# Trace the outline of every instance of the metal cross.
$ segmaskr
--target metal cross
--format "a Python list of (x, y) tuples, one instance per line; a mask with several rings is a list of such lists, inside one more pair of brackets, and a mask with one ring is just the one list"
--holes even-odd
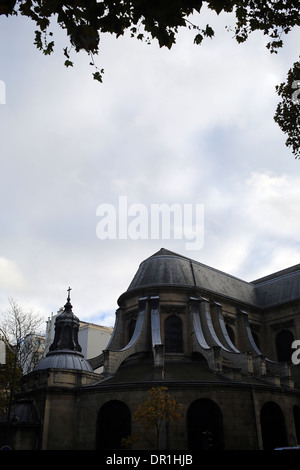
[(68, 293), (68, 299), (66, 300), (70, 301), (70, 292), (72, 289), (70, 287), (67, 289)]

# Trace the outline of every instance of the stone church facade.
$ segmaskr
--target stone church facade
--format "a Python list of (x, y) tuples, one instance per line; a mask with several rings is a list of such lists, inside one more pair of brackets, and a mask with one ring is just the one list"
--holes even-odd
[[(34, 371), (23, 377), (22, 386), (10, 426), (15, 448), (104, 450), (121, 448), (123, 438), (143, 430), (132, 418), (138, 406), (144, 402), (151, 387), (166, 385), (171, 396), (182, 405), (181, 416), (177, 422), (166, 427), (161, 436), (161, 449), (180, 450), (209, 449), (240, 450), (270, 449), (300, 443), (300, 381), (299, 366), (292, 362), (292, 342), (300, 338), (300, 264), (252, 282), (247, 282), (180, 255), (162, 249), (141, 263), (127, 291), (120, 296), (113, 334), (105, 350), (89, 361), (83, 358), (77, 336), (79, 321), (73, 312), (69, 296), (64, 310), (56, 319), (55, 338), (46, 357), (41, 360)], [(146, 441), (137, 441), (132, 448), (145, 449), (150, 446)], [(103, 374), (94, 373), (102, 365)]]

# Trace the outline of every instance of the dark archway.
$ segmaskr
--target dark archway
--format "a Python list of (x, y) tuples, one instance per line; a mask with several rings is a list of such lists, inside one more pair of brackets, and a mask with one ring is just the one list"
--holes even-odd
[(128, 326), (128, 338), (129, 338), (128, 342), (130, 341), (133, 336), (135, 329), (136, 323), (136, 319), (131, 319)]
[(223, 424), (222, 419), (222, 414), (220, 408), (210, 399), (203, 398), (195, 401), (191, 404), (188, 410), (187, 415), (188, 447), (189, 450), (222, 450), (224, 446)]
[(280, 362), (291, 361), (291, 357), (294, 351), (291, 347), (292, 344), (294, 340), (294, 337), (292, 333), (288, 330), (282, 330), (277, 334), (276, 339), (276, 346), (278, 361)]
[(287, 446), (286, 432), (284, 418), (282, 411), (278, 404), (272, 402), (268, 402), (263, 405), (261, 411), (260, 416), (263, 445), (263, 450), (272, 450), (277, 447)]
[(97, 438), (96, 447), (98, 450), (105, 449), (122, 449), (122, 439), (130, 435), (131, 433), (131, 416), (129, 408), (123, 402), (116, 400), (112, 400), (103, 405), (98, 414), (97, 425)]
[(170, 315), (165, 321), (164, 327), (165, 347), (165, 353), (182, 353), (183, 351), (182, 323), (181, 319), (175, 315)]
[(300, 410), (299, 406), (295, 405), (293, 408), (294, 419), (296, 435), (296, 443), (299, 444), (300, 444)]
[(258, 335), (254, 332), (252, 330), (252, 336), (255, 343), (258, 349), (260, 350), (260, 341)]

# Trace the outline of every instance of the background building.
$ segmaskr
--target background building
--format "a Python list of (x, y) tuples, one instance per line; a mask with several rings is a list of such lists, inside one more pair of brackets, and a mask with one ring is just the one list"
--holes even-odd
[[(35, 433), (30, 442), (40, 449), (120, 449), (123, 437), (144, 431), (132, 418), (138, 406), (144, 402), (151, 387), (165, 385), (172, 396), (182, 405), (182, 414), (175, 426), (166, 427), (161, 436), (160, 447), (176, 450), (220, 449), (231, 450), (271, 449), (300, 442), (300, 404), (299, 367), (291, 362), (293, 340), (300, 338), (300, 264), (250, 283), (185, 257), (163, 249), (142, 262), (128, 289), (120, 296), (113, 333), (107, 345), (88, 361), (84, 357), (78, 340), (79, 320), (74, 316), (69, 296), (63, 311), (56, 318), (55, 336), (47, 354), (39, 363), (33, 372), (24, 377), (18, 407), (25, 399), (28, 413), (35, 417), (33, 428)], [(148, 448), (152, 437), (150, 433), (145, 440), (134, 443), (135, 448)], [(103, 370), (100, 375), (93, 372), (101, 366)]]

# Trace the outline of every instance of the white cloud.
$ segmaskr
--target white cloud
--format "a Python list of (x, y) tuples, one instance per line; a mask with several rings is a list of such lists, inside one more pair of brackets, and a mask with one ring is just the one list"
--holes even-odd
[(206, 242), (205, 261), (218, 268), (248, 280), (300, 263), (300, 212), (298, 202), (300, 195), (300, 177), (286, 174), (279, 175), (269, 172), (253, 172), (245, 181), (237, 182), (231, 187), (211, 190), (208, 207), (205, 214), (209, 214), (205, 222), (205, 238)]
[(0, 289), (6, 290), (13, 291), (13, 289), (24, 289), (26, 285), (26, 282), (22, 274), (15, 261), (11, 260), (1, 257), (0, 260)]
[(300, 177), (286, 174), (278, 175), (262, 173), (253, 173), (246, 183), (246, 190), (249, 190), (249, 204), (245, 211), (246, 215), (250, 219), (252, 226), (259, 230), (260, 235), (266, 235), (271, 237), (282, 238), (286, 237), (298, 243), (300, 249), (300, 208), (298, 203), (300, 196)]

